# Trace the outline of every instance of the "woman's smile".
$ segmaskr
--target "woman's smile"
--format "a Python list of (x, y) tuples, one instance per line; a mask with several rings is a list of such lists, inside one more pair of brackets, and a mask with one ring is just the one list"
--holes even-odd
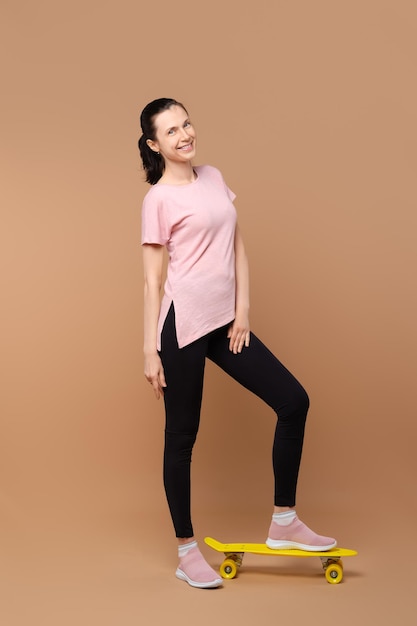
[(186, 152), (191, 151), (193, 148), (193, 142), (191, 142), (187, 144), (178, 148), (178, 150), (180, 150)]

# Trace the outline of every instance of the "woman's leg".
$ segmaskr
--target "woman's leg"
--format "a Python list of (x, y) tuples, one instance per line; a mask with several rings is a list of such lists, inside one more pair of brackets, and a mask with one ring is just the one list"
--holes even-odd
[(293, 507), (295, 503), (297, 482), (303, 444), (305, 424), (309, 403), (308, 395), (296, 379), (256, 336), (251, 333), (250, 345), (237, 354), (230, 352), (225, 332), (219, 332), (210, 339), (207, 356), (242, 385), (262, 399), (274, 410), (278, 417), (273, 446), (273, 463), (275, 478), (274, 504), (279, 507)]
[(178, 346), (175, 329), (175, 312), (172, 304), (163, 328), (161, 340), (161, 355), (167, 386), (164, 391), (166, 418), (164, 461), (164, 484), (169, 507), (179, 545), (178, 549), (179, 565), (175, 573), (178, 578), (197, 588), (211, 588), (221, 586), (222, 580), (206, 561), (194, 540), (190, 509), (190, 469), (193, 446), (196, 439), (199, 426), (207, 339), (203, 338), (181, 349)]
[(172, 304), (163, 327), (161, 339), (161, 355), (167, 386), (164, 391), (164, 399), (166, 416), (164, 462), (164, 484), (169, 507), (177, 538), (188, 539), (193, 538), (193, 530), (190, 512), (190, 469), (192, 452), (199, 426), (204, 374), (206, 346), (203, 339), (181, 349), (178, 348), (175, 327), (175, 312)]
[(294, 510), (299, 469), (302, 451), (306, 418), (309, 405), (309, 399), (304, 389), (294, 377), (264, 345), (256, 336), (251, 333), (250, 345), (237, 354), (230, 352), (226, 333), (222, 330), (214, 334), (209, 341), (207, 356), (236, 380), (267, 403), (278, 414), (273, 447), (273, 464), (275, 480), (274, 512), (266, 544), (272, 548), (299, 548), (307, 550), (326, 550), (335, 546), (336, 542), (333, 538), (317, 535), (298, 519)]

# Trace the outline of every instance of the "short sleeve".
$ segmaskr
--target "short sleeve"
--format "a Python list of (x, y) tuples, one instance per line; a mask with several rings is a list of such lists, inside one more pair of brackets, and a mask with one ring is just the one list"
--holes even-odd
[(157, 195), (150, 192), (144, 198), (142, 209), (142, 227), (141, 244), (153, 244), (166, 245), (170, 237), (170, 230), (168, 225), (164, 208), (164, 204), (161, 199), (156, 196)]
[(216, 174), (218, 175), (220, 179), (228, 197), (231, 202), (235, 201), (236, 195), (227, 185), (224, 179), (222, 174), (219, 170), (215, 169)]
[(232, 203), (235, 200), (236, 196), (236, 194), (225, 184), (226, 191), (229, 198)]

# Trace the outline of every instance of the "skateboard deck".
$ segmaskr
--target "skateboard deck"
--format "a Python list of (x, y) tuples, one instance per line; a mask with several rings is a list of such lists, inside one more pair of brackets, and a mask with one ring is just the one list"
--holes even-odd
[(308, 551), (297, 549), (270, 549), (266, 544), (252, 543), (222, 543), (211, 537), (205, 537), (205, 543), (216, 551), (224, 553), (225, 559), (220, 567), (220, 573), (223, 578), (227, 579), (231, 579), (235, 577), (242, 563), (244, 553), (250, 553), (260, 555), (278, 556), (299, 557), (319, 557), (321, 560), (326, 579), (329, 583), (334, 584), (340, 583), (343, 578), (343, 568), (342, 557), (356, 556), (357, 552), (355, 550), (340, 548), (335, 548), (325, 551)]

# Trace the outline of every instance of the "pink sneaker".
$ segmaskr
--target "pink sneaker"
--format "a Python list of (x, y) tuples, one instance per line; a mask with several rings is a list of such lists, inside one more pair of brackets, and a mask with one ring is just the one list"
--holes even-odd
[(215, 588), (222, 585), (222, 579), (208, 564), (197, 546), (190, 549), (184, 557), (180, 558), (180, 562), (176, 572), (176, 577), (187, 582), (191, 586), (199, 588)]
[(265, 545), (272, 549), (299, 549), (309, 551), (325, 551), (334, 548), (337, 544), (336, 540), (332, 538), (318, 535), (311, 530), (302, 522), (296, 517), (289, 525), (283, 526), (278, 525), (273, 519), (269, 531), (269, 535)]

